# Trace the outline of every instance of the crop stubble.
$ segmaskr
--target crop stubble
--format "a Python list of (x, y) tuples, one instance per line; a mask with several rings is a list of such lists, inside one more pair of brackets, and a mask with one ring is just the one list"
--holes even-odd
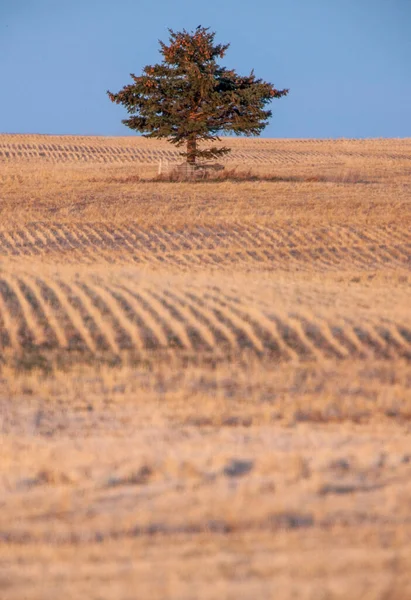
[(138, 139), (2, 135), (0, 139), (1, 222), (0, 227), (0, 327), (3, 477), (0, 534), (0, 586), (4, 598), (89, 597), (190, 597), (209, 598), (275, 597), (284, 598), (404, 598), (410, 595), (410, 551), (409, 420), (411, 412), (410, 205), (411, 140), (235, 140), (227, 166), (276, 177), (276, 181), (151, 182), (159, 158), (178, 161), (176, 151), (165, 144)]

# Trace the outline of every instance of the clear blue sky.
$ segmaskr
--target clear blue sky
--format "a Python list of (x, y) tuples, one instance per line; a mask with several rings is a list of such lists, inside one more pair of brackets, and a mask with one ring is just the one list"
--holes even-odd
[(245, 75), (254, 67), (257, 76), (271, 82), (278, 88), (290, 88), (290, 96), (272, 102), (273, 116), (263, 135), (269, 137), (411, 137), (411, 0), (203, 0), (37, 0), (0, 0), (0, 132), (23, 133), (116, 135), (136, 135), (120, 123), (125, 116), (124, 108), (112, 104), (104, 92), (108, 89), (115, 92), (130, 82), (129, 72), (139, 74), (143, 66), (160, 61), (157, 39), (168, 40), (167, 28), (192, 30), (201, 24), (217, 32), (216, 41), (230, 42), (231, 46), (224, 60), (225, 65)]

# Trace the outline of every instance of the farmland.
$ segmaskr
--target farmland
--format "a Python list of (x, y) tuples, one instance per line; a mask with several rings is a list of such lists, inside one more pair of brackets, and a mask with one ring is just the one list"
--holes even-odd
[(0, 420), (1, 428), (0, 597), (5, 600), (63, 598), (272, 598), (331, 598), (401, 599), (411, 597), (411, 285), (411, 140), (227, 140), (233, 151), (224, 162), (238, 178), (171, 182), (156, 179), (159, 160), (176, 165), (180, 159), (173, 145), (139, 138), (107, 138), (0, 134)]

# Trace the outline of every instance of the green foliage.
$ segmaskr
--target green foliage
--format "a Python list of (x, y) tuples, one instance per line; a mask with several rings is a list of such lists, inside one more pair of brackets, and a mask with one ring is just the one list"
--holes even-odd
[(288, 90), (276, 90), (272, 84), (256, 78), (253, 71), (247, 76), (240, 76), (233, 70), (228, 70), (217, 63), (217, 58), (223, 58), (230, 45), (214, 44), (215, 32), (209, 32), (208, 28), (199, 27), (193, 32), (175, 32), (170, 29), (169, 46), (160, 41), (163, 62), (145, 67), (141, 76), (131, 75), (133, 82), (116, 93), (107, 92), (112, 101), (125, 107), (130, 117), (122, 122), (132, 129), (143, 133), (144, 137), (167, 138), (176, 146), (187, 145), (187, 152), (181, 154), (192, 164), (199, 158), (208, 159), (217, 157), (230, 151), (228, 147), (199, 149), (198, 142), (216, 141), (222, 132), (248, 136), (259, 135), (266, 126), (272, 114), (265, 106), (273, 99), (287, 95)]

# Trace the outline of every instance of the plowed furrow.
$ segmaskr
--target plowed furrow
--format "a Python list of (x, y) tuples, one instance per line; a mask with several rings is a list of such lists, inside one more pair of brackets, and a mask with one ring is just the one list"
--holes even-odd
[(400, 254), (394, 251), (390, 247), (383, 248), (379, 246), (373, 245), (364, 245), (364, 252), (370, 257), (372, 261), (379, 266), (382, 265), (387, 265), (387, 263), (391, 263), (395, 265), (401, 264), (402, 259)]
[(190, 235), (186, 233), (181, 231), (176, 231), (178, 232), (173, 232), (173, 235), (177, 237), (179, 243), (179, 247), (184, 251), (188, 250), (189, 251), (193, 250), (195, 246), (193, 242), (190, 239)]
[(240, 231), (236, 228), (232, 228), (224, 234), (223, 230), (218, 238), (217, 236), (215, 243), (215, 247), (222, 248), (235, 247), (246, 251), (255, 246), (255, 240), (250, 245), (250, 240), (246, 233), (245, 228)]
[(93, 263), (92, 259), (85, 254), (77, 237), (70, 229), (70, 228), (64, 225), (60, 225), (60, 231), (61, 237), (70, 249), (70, 254), (73, 258), (73, 262), (77, 261), (81, 263), (84, 262)]
[(388, 225), (381, 224), (380, 228), (374, 232), (374, 236), (375, 240), (379, 243), (385, 244), (394, 242), (402, 244), (402, 243), (410, 240), (410, 235), (402, 230), (398, 230), (396, 227), (392, 227)]
[(367, 266), (367, 262), (362, 255), (352, 252), (351, 248), (342, 246), (329, 246), (328, 250), (332, 258), (333, 268), (339, 268), (341, 264), (346, 264), (355, 266), (361, 269), (365, 269)]
[(270, 270), (276, 267), (279, 263), (278, 256), (272, 251), (262, 250), (262, 252), (263, 256), (267, 259), (269, 266)]
[(80, 230), (83, 236), (87, 238), (97, 251), (99, 258), (99, 260), (103, 259), (110, 264), (115, 264), (115, 259), (112, 255), (115, 250), (117, 254), (121, 248), (117, 245), (111, 243), (107, 236), (102, 235), (101, 232), (97, 231), (97, 228), (87, 225), (83, 225)]
[(294, 249), (289, 250), (290, 253), (296, 261), (297, 265), (301, 261), (308, 265), (314, 264), (316, 267), (323, 268), (335, 268), (335, 261), (327, 258), (328, 254), (326, 248), (313, 248), (307, 247), (303, 248), (299, 247)]
[(19, 252), (17, 248), (15, 248), (13, 240), (10, 241), (9, 236), (6, 232), (0, 232), (0, 243), (2, 247), (2, 251), (7, 255), (18, 256)]
[(375, 267), (375, 263), (378, 262), (372, 254), (365, 251), (364, 247), (357, 244), (352, 244), (346, 248), (345, 255), (346, 253), (346, 262), (349, 266), (353, 266), (364, 270), (368, 270)]
[(407, 355), (407, 348), (401, 341), (400, 337), (395, 334), (395, 329), (385, 324), (383, 320), (375, 322), (375, 321), (368, 322), (368, 318), (362, 322), (362, 326), (365, 323), (367, 330), (372, 338), (380, 347), (384, 358), (396, 358), (404, 354)]
[(23, 245), (16, 237), (15, 232), (12, 231), (10, 232), (5, 231), (4, 235), (9, 244), (9, 247), (13, 248), (16, 256), (22, 256), (27, 255), (27, 250)]
[(179, 321), (177, 321), (165, 310), (163, 305), (154, 297), (150, 294), (149, 290), (139, 286), (138, 292), (130, 290), (134, 297), (140, 301), (145, 310), (151, 313), (158, 323), (160, 323), (166, 335), (166, 343), (167, 347), (176, 347), (182, 349), (190, 349), (191, 343), (184, 328)]
[(351, 328), (347, 327), (347, 324), (337, 320), (328, 325), (330, 332), (333, 337), (339, 344), (341, 346), (347, 350), (347, 355), (351, 357), (366, 358), (369, 354), (369, 352), (365, 352), (357, 337), (354, 333)]
[(387, 343), (390, 346), (394, 349), (396, 354), (401, 357), (408, 359), (411, 359), (411, 346), (406, 344), (403, 338), (398, 334), (398, 330), (390, 324), (385, 324), (376, 327), (376, 330), (380, 338), (384, 339)]
[(160, 234), (158, 230), (153, 230), (148, 233), (149, 241), (150, 246), (152, 250), (161, 254), (169, 254), (171, 249), (170, 247), (162, 235)]
[(252, 260), (256, 262), (261, 263), (265, 262), (264, 260), (264, 256), (257, 250), (247, 250), (247, 254)]
[(204, 348), (204, 344), (199, 336), (197, 331), (188, 327), (180, 311), (170, 302), (165, 299), (159, 292), (150, 289), (146, 291), (150, 297), (158, 313), (163, 312), (165, 321), (172, 323), (172, 328), (176, 333), (183, 347), (188, 350), (194, 350), (200, 347)]
[(372, 327), (363, 322), (359, 325), (351, 321), (353, 331), (361, 344), (370, 350), (375, 357), (385, 359), (392, 357), (392, 353), (386, 344), (385, 340), (381, 340), (379, 336), (375, 332)]
[[(334, 244), (336, 242), (335, 237), (329, 230), (330, 229), (323, 227), (311, 231), (311, 233), (314, 245), (326, 246), (327, 247)], [(343, 238), (344, 234), (338, 236), (342, 243), (346, 244), (347, 240)]]
[(282, 236), (280, 232), (266, 226), (256, 225), (255, 227), (258, 233), (259, 238), (263, 244), (267, 244), (271, 247), (276, 247), (284, 245)]
[(372, 356), (375, 348), (371, 345), (364, 343), (364, 339), (368, 339), (366, 335), (365, 337), (360, 331), (360, 335), (358, 335), (358, 329), (356, 323), (352, 321), (353, 320), (346, 317), (342, 319), (343, 323), (343, 334), (345, 338), (351, 343), (352, 343), (356, 350), (356, 355), (362, 358)]
[(181, 247), (177, 242), (176, 237), (172, 235), (164, 229), (160, 230), (161, 229), (154, 229), (153, 234), (155, 239), (157, 239), (160, 248), (163, 247), (164, 249), (163, 251), (167, 253), (177, 252), (181, 252)]
[(137, 250), (144, 251), (146, 247), (145, 237), (141, 235), (139, 230), (134, 225), (130, 225), (130, 226), (125, 227), (125, 232), (130, 238), (131, 236), (133, 247)]
[[(142, 310), (137, 300), (130, 294), (119, 286), (111, 287), (106, 290), (118, 304), (121, 309), (124, 313), (124, 318), (129, 321), (130, 334), (135, 345), (140, 351), (147, 350), (153, 350), (167, 346), (167, 338), (161, 329), (156, 323), (153, 328), (153, 319), (151, 315)], [(160, 328), (161, 333), (156, 335)], [(126, 326), (126, 321), (123, 325)]]
[(16, 294), (21, 304), (26, 320), (33, 332), (35, 345), (41, 345), (51, 347), (55, 347), (57, 343), (57, 339), (53, 331), (50, 327), (49, 322), (45, 316), (37, 297), (33, 292), (30, 286), (27, 285), (22, 278), (17, 278), (14, 288)]
[(293, 347), (286, 343), (275, 320), (270, 318), (265, 312), (254, 305), (252, 301), (251, 301), (241, 307), (241, 312), (244, 313), (249, 320), (262, 329), (261, 337), (265, 347), (269, 348), (270, 351), (278, 352), (279, 356), (287, 360), (296, 360), (299, 356)]
[(209, 311), (203, 309), (196, 301), (192, 294), (173, 289), (173, 292), (167, 291), (165, 293), (182, 307), (182, 312), (187, 319), (192, 320), (193, 325), (201, 330), (201, 334), (209, 346), (215, 350), (222, 349), (227, 349), (230, 339), (219, 329), (217, 321), (210, 315)]
[(71, 244), (63, 234), (60, 226), (55, 226), (52, 224), (47, 226), (47, 235), (50, 241), (50, 246), (55, 247), (57, 252), (65, 254), (66, 252), (71, 250), (72, 248)]
[(107, 247), (107, 244), (100, 234), (98, 232), (96, 227), (92, 227), (87, 224), (83, 224), (78, 226), (77, 225), (77, 230), (82, 236), (86, 241), (87, 245), (95, 246), (100, 250)]
[(183, 255), (174, 253), (169, 253), (162, 256), (165, 265), (184, 269), (191, 268), (194, 261), (190, 258), (188, 261), (187, 258), (188, 258), (186, 254)]
[(223, 256), (213, 251), (208, 250), (199, 252), (193, 253), (192, 252), (189, 256), (193, 261), (194, 257), (197, 261), (197, 262), (208, 266), (213, 266), (220, 267), (223, 260)]
[[(370, 260), (373, 262), (375, 257), (364, 251), (364, 247), (351, 243), (352, 244), (345, 243), (336, 236), (331, 247), (331, 244), (323, 246), (324, 250), (331, 252), (331, 261), (333, 267), (338, 266), (343, 262), (350, 264), (358, 265), (362, 268), (369, 268)], [(338, 254), (342, 255), (340, 259)]]
[(303, 253), (297, 249), (286, 249), (283, 247), (282, 249), (278, 249), (276, 252), (278, 259), (277, 259), (281, 265), (285, 265), (288, 269), (297, 267), (305, 269), (307, 264), (311, 262), (311, 258), (305, 253)]
[(41, 255), (41, 251), (37, 248), (35, 239), (33, 237), (30, 233), (27, 227), (23, 230), (19, 230), (19, 234), (23, 244), (27, 250), (27, 254), (32, 256), (33, 255), (37, 256)]
[(288, 247), (295, 245), (295, 240), (300, 238), (300, 243), (302, 242), (303, 245), (307, 245), (306, 242), (306, 232), (302, 231), (297, 228), (284, 226), (281, 230), (280, 233), (284, 241), (284, 245)]
[(344, 261), (344, 257), (340, 255), (339, 249), (336, 249), (335, 253), (332, 248), (328, 247), (317, 247), (319, 248), (314, 248), (313, 252), (318, 252), (324, 265), (330, 269), (334, 269), (340, 266), (343, 261)]
[(215, 250), (215, 241), (214, 239), (215, 235), (213, 230), (208, 228), (202, 227), (197, 227), (192, 233), (193, 237), (197, 242), (197, 250)]
[[(235, 251), (231, 256), (231, 261), (229, 262), (234, 262), (239, 265), (243, 265), (246, 266), (249, 261), (249, 254), (244, 251)], [(265, 253), (261, 252), (261, 256), (264, 261), (267, 256)], [(265, 260), (265, 265), (267, 269), (268, 267), (267, 262)]]
[(304, 332), (301, 336), (301, 324), (297, 331), (296, 331), (289, 321), (288, 317), (284, 317), (280, 318), (276, 315), (272, 313), (268, 315), (270, 319), (274, 321), (285, 345), (300, 359), (306, 360), (307, 359), (313, 359), (317, 353), (313, 354), (311, 350), (312, 345), (309, 341), (307, 346), (305, 342), (306, 336)]
[(318, 359), (323, 355), (328, 358), (335, 358), (340, 359), (348, 356), (348, 352), (330, 333), (329, 329), (311, 316), (309, 317), (305, 317), (300, 314), (293, 316), (295, 320), (300, 322), (303, 331), (305, 335), (303, 340), (307, 345), (307, 341), (311, 342), (310, 350), (315, 352)]
[(187, 249), (185, 244), (178, 243), (180, 240), (179, 236), (173, 235), (169, 233), (164, 233), (163, 237), (165, 241), (169, 246), (169, 251), (174, 259), (175, 264), (186, 268), (190, 268), (193, 262), (199, 265), (201, 264), (201, 260), (196, 256), (192, 253), (188, 254), (186, 252)]
[(12, 254), (12, 250), (9, 243), (5, 240), (4, 234), (0, 231), (0, 251), (2, 255), (7, 256), (11, 255)]
[(237, 344), (239, 348), (250, 348), (258, 354), (264, 353), (264, 347), (262, 341), (256, 334), (251, 325), (243, 318), (236, 313), (236, 309), (229, 303), (222, 300), (219, 293), (212, 293), (208, 291), (204, 293), (205, 300), (211, 306), (213, 311), (219, 319), (225, 323), (234, 333), (237, 339)]
[(149, 250), (150, 251), (156, 251), (157, 249), (153, 240), (152, 236), (149, 232), (144, 230), (140, 228), (136, 228), (135, 232), (135, 236), (141, 240), (142, 244), (142, 249), (145, 251)]
[[(318, 232), (307, 233), (295, 231), (293, 236), (291, 231), (284, 231), (280, 235), (276, 232), (260, 226), (257, 231), (274, 245), (287, 246), (291, 249), (308, 250), (323, 254), (323, 258), (330, 259), (331, 264), (335, 264), (335, 256), (336, 252), (342, 252), (353, 261), (360, 263), (364, 266), (368, 266), (373, 262), (381, 263), (401, 259), (408, 260), (409, 253), (400, 247), (394, 248), (380, 243), (371, 236), (364, 236), (353, 230), (340, 228), (336, 231), (322, 230)], [(331, 257), (327, 254), (331, 250)], [(323, 244), (319, 245), (320, 240)]]
[(245, 228), (240, 232), (246, 241), (245, 244), (248, 248), (255, 249), (260, 252), (264, 249), (265, 245), (261, 237), (260, 233), (256, 227), (250, 227), (249, 230), (245, 229)]
[(138, 235), (132, 227), (128, 227), (124, 230), (130, 245), (134, 248), (133, 257), (134, 262), (138, 262), (145, 263), (149, 262), (149, 256), (147, 256), (147, 248), (145, 242), (142, 237)]
[[(236, 253), (236, 250), (230, 252), (225, 249), (221, 248), (214, 248), (212, 251), (208, 251), (207, 254), (212, 263), (221, 266), (232, 263), (233, 257)], [(243, 249), (242, 254), (246, 255), (247, 251)], [(201, 257), (202, 253), (198, 253), (198, 256)]]
[(105, 249), (112, 250), (112, 245), (109, 238), (104, 230), (104, 226), (99, 226), (88, 224), (83, 224), (83, 229), (85, 229), (91, 239), (95, 241), (97, 244)]
[[(57, 256), (64, 256), (65, 261), (72, 263), (80, 256), (77, 252), (77, 248), (69, 244), (64, 240), (62, 246), (60, 241), (54, 238), (50, 240), (50, 234), (49, 230), (45, 231), (41, 224), (37, 224), (30, 228), (30, 233), (35, 242), (35, 246), (38, 250), (40, 255), (52, 254), (53, 253)], [(81, 256), (82, 260), (84, 257), (84, 252)]]
[(207, 327), (211, 330), (218, 346), (222, 346), (225, 348), (235, 349), (237, 345), (237, 340), (231, 329), (219, 320), (211, 309), (207, 305), (202, 298), (190, 291), (186, 291), (184, 294), (188, 301), (191, 312), (200, 320), (204, 322)]
[(57, 318), (65, 324), (65, 329), (70, 349), (87, 349), (94, 353), (97, 349), (96, 343), (90, 333), (87, 324), (87, 315), (84, 315), (84, 309), (79, 304), (78, 300), (74, 297), (69, 287), (64, 285), (59, 285), (51, 278), (45, 282), (39, 278), (35, 278), (42, 291), (44, 296), (57, 313)]
[(175, 267), (185, 270), (195, 267), (213, 266), (224, 269), (234, 264), (243, 267), (254, 265), (271, 270), (278, 267), (287, 270), (297, 268), (306, 272), (315, 269), (337, 270), (344, 267), (362, 269), (396, 267), (407, 267), (411, 261), (411, 253), (406, 245), (394, 244), (387, 237), (387, 244), (381, 243), (382, 237), (373, 233), (364, 235), (349, 228), (340, 227), (336, 230), (320, 229), (316, 231), (306, 232), (287, 227), (281, 230), (260, 226), (240, 226), (207, 228), (197, 227), (187, 232), (175, 232), (164, 229), (143, 230), (133, 225), (116, 228), (103, 225), (88, 224), (58, 225), (51, 223), (38, 223), (29, 225), (24, 229), (0, 233), (0, 251), (3, 255), (32, 257), (44, 255), (64, 257), (64, 261), (87, 263), (106, 262), (112, 264), (121, 261)]
[(391, 237), (389, 233), (382, 228), (378, 228), (368, 229), (363, 228), (360, 230), (351, 226), (344, 228), (340, 228), (341, 232), (347, 231), (353, 241), (352, 243), (356, 244), (377, 245), (381, 243), (390, 243)]
[(49, 253), (51, 251), (55, 253), (59, 253), (61, 249), (59, 241), (56, 238), (52, 229), (54, 229), (48, 225), (43, 225), (41, 222), (36, 225), (36, 231), (37, 235), (41, 237), (44, 245), (44, 249)]
[(5, 310), (1, 299), (0, 301), (0, 366), (3, 361), (3, 355), (7, 348), (11, 346), (10, 336), (8, 330), (8, 324), (6, 320)]
[(2, 281), (0, 278), (0, 310), (2, 325), (0, 332), (1, 343), (3, 348), (11, 349), (17, 353), (19, 349), (18, 325), (16, 320), (11, 313), (10, 309), (5, 300), (2, 291)]
[(19, 231), (15, 230), (9, 233), (9, 240), (12, 240), (12, 243), (16, 249), (19, 253), (25, 256), (31, 256), (32, 253), (29, 246), (22, 236), (21, 236)]
[[(110, 287), (99, 283), (98, 286), (98, 295), (105, 304), (108, 307), (121, 328), (129, 337), (131, 343), (129, 347), (140, 351), (141, 353), (146, 347), (142, 334), (144, 324), (140, 319), (137, 324), (135, 314), (130, 310), (128, 305), (121, 294), (117, 292)], [(128, 348), (123, 339), (121, 345), (122, 349)], [(93, 291), (97, 294), (96, 290)]]
[(122, 348), (131, 348), (131, 340), (127, 332), (121, 326), (117, 317), (117, 309), (115, 305), (109, 307), (95, 290), (85, 283), (80, 281), (74, 281), (71, 288), (84, 307), (88, 317), (93, 325), (91, 330), (95, 337), (99, 346), (118, 354)]
[[(346, 338), (339, 336), (337, 340), (333, 331), (334, 327), (330, 325), (328, 321), (317, 316), (308, 311), (299, 308), (297, 315), (289, 315), (300, 321), (307, 337), (310, 338), (319, 349), (323, 349), (328, 356), (340, 358), (347, 357), (356, 348), (354, 344), (347, 342)], [(244, 295), (243, 299), (244, 303), (247, 302), (247, 312), (252, 304), (252, 298), (248, 295)], [(267, 303), (263, 301), (264, 311), (268, 311), (269, 307)], [(278, 331), (276, 328), (276, 336), (279, 336)]]
[[(287, 317), (287, 325), (291, 328), (302, 344), (313, 358), (319, 359), (323, 359), (327, 352), (322, 344), (324, 343), (324, 339), (320, 334), (318, 329), (311, 323), (296, 316), (290, 313)], [(326, 343), (326, 347), (329, 351), (330, 346)]]
[(400, 245), (394, 244), (396, 245), (391, 245), (384, 248), (385, 251), (390, 254), (402, 263), (411, 263), (411, 252), (410, 248), (405, 245)]
[[(372, 254), (366, 251), (364, 247), (355, 245), (344, 247), (341, 244), (337, 246), (339, 252), (343, 254), (342, 262), (347, 264), (351, 266), (357, 267), (363, 269), (368, 269), (373, 266), (377, 263), (382, 261), (377, 260)], [(334, 261), (334, 267), (340, 266), (341, 262), (338, 261)]]
[(68, 243), (71, 249), (70, 252), (74, 254), (75, 253), (76, 258), (81, 262), (94, 262), (89, 256), (89, 250), (84, 242), (84, 240), (77, 230), (77, 226), (72, 226), (61, 225), (60, 228), (62, 238)]
[(25, 346), (31, 348), (39, 339), (31, 311), (27, 304), (25, 297), (22, 304), (22, 294), (15, 282), (9, 277), (3, 277), (0, 281), (0, 293), (3, 297), (4, 302), (7, 307), (5, 312), (10, 314), (11, 319), (16, 321), (17, 339), (17, 343), (18, 347)]
[(186, 232), (184, 236), (186, 240), (190, 243), (191, 247), (190, 250), (199, 251), (203, 246), (205, 249), (205, 244), (202, 243), (205, 238), (201, 231), (201, 228), (195, 226), (190, 232)]
[(401, 255), (393, 251), (389, 248), (381, 245), (376, 245), (370, 244), (366, 246), (368, 254), (369, 255), (373, 256), (374, 260), (377, 264), (385, 264), (390, 263), (399, 264), (401, 261)]
[(296, 354), (292, 351), (284, 344), (274, 323), (267, 318), (262, 310), (254, 306), (252, 301), (246, 304), (240, 303), (237, 298), (233, 298), (228, 294), (221, 294), (225, 302), (230, 303), (231, 309), (236, 315), (251, 327), (258, 340), (260, 340), (265, 352), (269, 354), (273, 358), (277, 360), (284, 359), (289, 359), (296, 358)]
[(169, 302), (173, 304), (179, 312), (185, 323), (186, 321), (189, 334), (194, 344), (200, 351), (201, 349), (212, 350), (215, 346), (215, 338), (210, 328), (205, 325), (203, 320), (198, 319), (190, 308), (190, 307), (186, 299), (176, 291), (172, 292), (165, 290), (163, 294)]
[(118, 250), (122, 248), (134, 254), (135, 252), (135, 246), (129, 240), (127, 236), (123, 230), (118, 229), (112, 230), (108, 227), (105, 227), (105, 237), (110, 240), (111, 248), (113, 250)]
[(381, 244), (385, 245), (386, 244), (390, 245), (392, 243), (403, 243), (406, 239), (407, 235), (404, 235), (404, 231), (398, 230), (395, 227), (393, 228), (382, 223), (380, 227), (371, 230), (369, 229), (363, 232), (362, 233), (368, 236), (369, 242), (377, 245)]
[(388, 330), (389, 334), (404, 354), (407, 358), (411, 351), (411, 339), (407, 342), (406, 338), (400, 334), (400, 327), (395, 323), (391, 322), (387, 322), (386, 323), (384, 319), (384, 327)]
[(314, 246), (316, 247), (309, 247), (292, 249), (289, 251), (295, 260), (296, 266), (304, 263), (305, 268), (311, 268), (312, 264), (315, 268), (324, 269), (329, 269), (333, 270), (339, 267), (341, 263), (335, 255), (329, 250), (323, 247)]
[(351, 227), (348, 230), (350, 233), (355, 244), (361, 243), (370, 244), (375, 244), (379, 237), (378, 232), (373, 232), (362, 229), (361, 231)]
[(312, 240), (309, 232), (303, 230), (297, 227), (289, 229), (285, 228), (282, 232), (282, 234), (285, 240), (285, 245), (290, 248), (297, 247), (310, 247), (312, 244)]
[(397, 325), (397, 330), (402, 339), (403, 339), (409, 344), (411, 344), (411, 328), (401, 325)]
[(22, 282), (30, 294), (32, 301), (41, 317), (47, 332), (47, 338), (51, 337), (59, 347), (64, 348), (68, 347), (68, 340), (64, 328), (61, 321), (61, 315), (59, 315), (60, 319), (58, 320), (52, 307), (42, 296), (41, 291), (35, 278), (30, 278), (27, 276), (21, 276), (19, 280)]
[(142, 246), (141, 251), (138, 255), (139, 259), (143, 261), (149, 263), (154, 261), (164, 266), (173, 261), (173, 257), (166, 257), (162, 254), (163, 250), (168, 251), (165, 245), (160, 243), (161, 249), (157, 244), (156, 246), (155, 240), (152, 235), (140, 229), (134, 235), (139, 236), (142, 241)]
[(127, 288), (127, 286), (120, 284), (116, 284), (115, 289), (121, 296), (125, 305), (127, 305), (127, 309), (131, 314), (133, 319), (140, 324), (144, 332), (145, 342), (146, 347), (150, 349), (154, 349), (158, 347), (167, 348), (169, 339), (174, 334), (167, 326), (163, 328), (160, 324), (161, 320), (158, 314), (154, 311), (149, 303), (137, 293)]
[(137, 263), (149, 262), (149, 259), (144, 260), (142, 256), (142, 252), (137, 249), (135, 245), (134, 240), (128, 235), (124, 235), (127, 250), (128, 254), (126, 254), (126, 259), (134, 261), (132, 262)]
[(86, 234), (82, 230), (81, 226), (77, 225), (77, 226), (71, 228), (72, 234), (74, 238), (78, 241), (79, 246), (82, 250), (83, 254), (86, 256), (88, 255), (92, 262), (97, 262), (101, 260), (102, 254), (101, 250), (100, 250), (90, 243), (90, 241)]
[(328, 253), (329, 258), (327, 267), (328, 266), (332, 269), (340, 268), (341, 264), (345, 263), (351, 266), (358, 266), (361, 268), (368, 268), (369, 262), (362, 252), (358, 252), (354, 247), (343, 247), (340, 245), (326, 248), (322, 246), (317, 246), (311, 249), (311, 251), (321, 255)]
[(376, 262), (384, 262), (382, 255), (383, 253), (378, 252), (377, 248), (377, 244), (371, 240), (364, 240), (362, 235), (356, 232), (357, 239), (349, 246), (350, 251), (355, 252), (359, 255), (362, 255), (369, 265), (371, 265)]

